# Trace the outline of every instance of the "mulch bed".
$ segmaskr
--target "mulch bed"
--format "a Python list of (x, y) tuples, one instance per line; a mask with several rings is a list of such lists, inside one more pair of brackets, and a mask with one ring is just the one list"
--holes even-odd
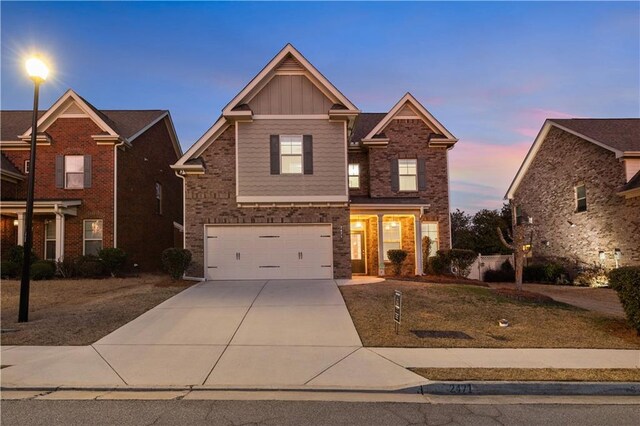
[(517, 289), (509, 288), (499, 288), (495, 289), (492, 289), (492, 293), (501, 296), (514, 300), (526, 302), (543, 303), (547, 303), (554, 302), (554, 299), (548, 296), (538, 293), (522, 290), (518, 291)]
[(469, 279), (461, 277), (457, 277), (452, 275), (433, 275), (411, 276), (397, 276), (389, 275), (384, 277), (391, 280), (405, 281), (426, 282), (426, 283), (443, 284), (471, 285), (483, 287), (490, 287), (487, 283), (477, 280)]

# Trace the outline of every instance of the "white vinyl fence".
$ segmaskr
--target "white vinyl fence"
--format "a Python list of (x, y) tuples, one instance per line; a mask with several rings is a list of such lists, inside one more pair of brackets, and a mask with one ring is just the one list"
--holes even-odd
[(505, 260), (509, 260), (514, 267), (514, 259), (513, 254), (507, 255), (483, 255), (479, 254), (475, 262), (472, 264), (470, 274), (466, 277), (470, 279), (483, 280), (484, 272), (489, 269), (499, 270)]

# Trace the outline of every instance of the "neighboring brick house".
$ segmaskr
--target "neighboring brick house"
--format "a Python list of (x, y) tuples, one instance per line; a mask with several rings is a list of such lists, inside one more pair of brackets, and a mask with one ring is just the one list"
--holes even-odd
[[(160, 254), (163, 249), (174, 246), (174, 228), (182, 222), (182, 194), (180, 181), (170, 167), (182, 154), (169, 112), (165, 110), (98, 110), (70, 89), (46, 111), (40, 111), (38, 123), (34, 216), (34, 250), (40, 258), (55, 260), (96, 253), (102, 247), (119, 247), (128, 253), (130, 261), (139, 265), (140, 270), (156, 270), (161, 267)], [(2, 128), (0, 145), (2, 161), (1, 175), (2, 179), (1, 228), (3, 254), (13, 245), (23, 243), (27, 180), (29, 165), (32, 111), (1, 111)]]
[(531, 221), (532, 256), (569, 258), (584, 264), (600, 264), (608, 268), (629, 265), (640, 265), (640, 119), (549, 119), (544, 124), (505, 196), (512, 202), (518, 221)]
[(404, 273), (421, 274), (422, 236), (429, 235), (435, 242), (432, 250), (450, 248), (449, 195), (447, 154), (457, 141), (411, 94), (406, 94), (389, 112), (376, 114), (362, 113), (292, 46), (287, 44), (223, 110), (222, 115), (173, 167), (184, 180), (184, 246), (194, 254), (188, 276), (209, 279), (300, 278), (349, 278), (353, 274), (383, 275), (388, 264), (385, 254), (389, 249), (402, 248), (410, 253), (404, 268)]

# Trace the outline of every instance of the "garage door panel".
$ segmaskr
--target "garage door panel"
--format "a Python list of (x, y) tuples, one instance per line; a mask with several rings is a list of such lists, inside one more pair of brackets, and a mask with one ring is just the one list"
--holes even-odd
[(228, 226), (208, 226), (206, 232), (207, 255), (207, 279), (260, 279), (333, 278), (331, 225), (312, 225), (250, 225)]

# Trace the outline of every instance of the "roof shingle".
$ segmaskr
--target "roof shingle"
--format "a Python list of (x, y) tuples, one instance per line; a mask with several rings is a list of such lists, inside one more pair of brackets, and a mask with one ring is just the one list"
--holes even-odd
[(589, 118), (587, 119), (548, 119), (552, 122), (597, 141), (612, 148), (623, 152), (628, 151), (640, 151), (640, 118), (631, 118), (599, 119)]

